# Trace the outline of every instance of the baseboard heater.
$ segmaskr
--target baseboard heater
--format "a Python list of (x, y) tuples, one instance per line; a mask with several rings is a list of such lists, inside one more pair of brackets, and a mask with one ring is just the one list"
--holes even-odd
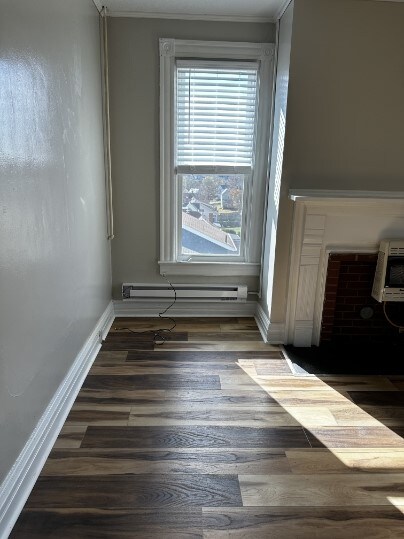
[[(184, 284), (173, 284), (175, 291), (177, 300), (193, 301), (224, 301), (245, 302), (247, 299), (247, 286), (243, 285), (206, 285)], [(122, 294), (123, 300), (147, 301), (152, 300), (156, 301), (164, 299), (173, 300), (175, 296), (174, 292), (170, 285), (166, 284), (145, 284), (123, 283), (122, 288)]]

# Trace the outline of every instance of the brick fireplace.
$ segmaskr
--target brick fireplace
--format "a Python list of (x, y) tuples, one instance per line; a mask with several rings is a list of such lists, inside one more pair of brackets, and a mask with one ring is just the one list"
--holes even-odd
[[(371, 293), (378, 254), (345, 253), (330, 253), (328, 260), (321, 325), (320, 343), (331, 342), (340, 343), (377, 342), (384, 342), (388, 339), (399, 339), (398, 328), (391, 325), (384, 314), (382, 304), (372, 298)], [(404, 303), (388, 303), (386, 312), (392, 322), (404, 326)]]
[[(404, 239), (404, 192), (362, 192), (356, 191), (297, 190), (289, 192), (294, 208), (287, 309), (285, 324), (285, 342), (297, 346), (317, 345), (321, 342), (337, 340), (350, 342), (364, 340), (380, 341), (398, 334), (398, 329), (389, 324), (382, 310), (382, 304), (375, 301), (370, 295), (380, 241), (385, 238)], [(391, 320), (404, 323), (403, 304), (387, 303), (387, 311)]]

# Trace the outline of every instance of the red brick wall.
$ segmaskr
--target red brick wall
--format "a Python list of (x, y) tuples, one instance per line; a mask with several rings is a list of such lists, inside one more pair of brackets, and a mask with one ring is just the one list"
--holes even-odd
[[(320, 342), (350, 342), (365, 341), (382, 342), (388, 337), (398, 338), (399, 330), (391, 325), (387, 320), (383, 312), (383, 305), (372, 298), (371, 293), (377, 260), (377, 254), (330, 254), (328, 263)], [(388, 303), (386, 307), (387, 313), (393, 322), (404, 325), (404, 303)], [(362, 307), (372, 307), (374, 316), (368, 319), (363, 319), (360, 314)]]

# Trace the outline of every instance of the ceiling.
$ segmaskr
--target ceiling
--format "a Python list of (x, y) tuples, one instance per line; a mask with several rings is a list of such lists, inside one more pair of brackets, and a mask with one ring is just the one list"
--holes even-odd
[[(110, 15), (115, 16), (150, 17), (193, 19), (220, 20), (260, 21), (260, 22), (275, 21), (279, 17), (290, 0), (93, 0), (98, 8), (106, 7)], [(378, 0), (381, 1), (404, 2), (404, 0)]]
[(94, 0), (97, 5), (100, 9), (104, 5), (108, 10), (111, 15), (159, 17), (194, 19), (198, 18), (212, 20), (259, 20), (268, 21), (275, 20), (284, 6), (288, 3), (287, 0)]

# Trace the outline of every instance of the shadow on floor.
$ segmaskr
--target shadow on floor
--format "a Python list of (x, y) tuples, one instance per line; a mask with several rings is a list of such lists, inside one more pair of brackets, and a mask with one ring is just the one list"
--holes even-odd
[(303, 375), (351, 374), (356, 375), (404, 375), (404, 342), (395, 341), (388, 343), (363, 343), (357, 344), (349, 343), (326, 343), (318, 346), (304, 347), (296, 347), (288, 344), (283, 347), (285, 355), (290, 362), (294, 374)]

